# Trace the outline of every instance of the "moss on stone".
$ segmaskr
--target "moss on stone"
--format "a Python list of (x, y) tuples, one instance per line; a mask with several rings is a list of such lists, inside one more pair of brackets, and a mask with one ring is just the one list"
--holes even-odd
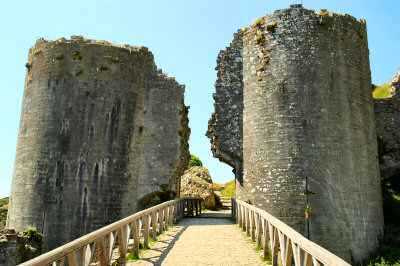
[(256, 40), (256, 44), (262, 46), (263, 44), (264, 37), (263, 33), (261, 33), (257, 36)]
[(274, 23), (269, 24), (266, 26), (267, 30), (271, 32), (275, 32), (275, 28), (277, 27), (277, 22), (272, 22)]

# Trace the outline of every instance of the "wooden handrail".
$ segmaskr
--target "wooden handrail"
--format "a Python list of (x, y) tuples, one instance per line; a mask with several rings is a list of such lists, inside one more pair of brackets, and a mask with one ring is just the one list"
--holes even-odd
[(140, 240), (142, 236), (144, 239), (144, 245), (147, 246), (150, 233), (150, 227), (152, 230), (151, 234), (154, 238), (158, 232), (160, 233), (179, 219), (185, 216), (193, 216), (201, 214), (201, 198), (191, 197), (184, 197), (159, 204), (153, 207), (138, 212), (134, 214), (95, 231), (28, 261), (19, 265), (28, 266), (59, 265), (62, 266), (67, 261), (69, 266), (82, 265), (89, 265), (93, 262), (98, 262), (102, 265), (109, 265), (112, 259), (113, 251), (118, 247), (119, 256), (118, 260), (122, 263), (125, 263), (129, 240), (133, 238), (133, 253), (138, 256)]
[(281, 221), (265, 211), (251, 205), (238, 199), (232, 198), (232, 218), (248, 232), (251, 236), (253, 241), (256, 241), (258, 247), (263, 247), (264, 251), (264, 256), (267, 257), (270, 249), (273, 265), (278, 265), (278, 251), (280, 249), (282, 265), (287, 266), (292, 265), (293, 258), (296, 265), (306, 266), (311, 265), (319, 266), (321, 265), (350, 266), (347, 262), (320, 246), (309, 240), (293, 229)]

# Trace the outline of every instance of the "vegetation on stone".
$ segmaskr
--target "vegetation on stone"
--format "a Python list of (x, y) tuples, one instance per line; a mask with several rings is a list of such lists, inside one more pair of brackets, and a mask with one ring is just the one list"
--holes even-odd
[(29, 240), (31, 240), (35, 241), (39, 243), (42, 242), (43, 235), (37, 231), (37, 229), (33, 227), (28, 227), (23, 233), (23, 235), (28, 237)]
[(189, 169), (194, 166), (203, 166), (203, 165), (200, 159), (194, 155), (191, 154), (191, 158), (188, 164), (188, 169)]

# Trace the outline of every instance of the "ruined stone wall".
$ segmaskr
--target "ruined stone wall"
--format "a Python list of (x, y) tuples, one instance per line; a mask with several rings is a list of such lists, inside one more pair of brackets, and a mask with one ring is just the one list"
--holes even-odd
[(393, 79), (391, 84), (392, 86), (390, 90), (391, 97), (385, 98), (378, 98), (374, 99), (375, 113), (375, 120), (378, 142), (380, 165), (380, 174), (382, 178), (389, 178), (395, 174), (400, 175), (400, 138), (399, 134), (400, 130), (399, 124), (400, 106), (400, 98), (399, 94), (400, 86), (400, 69), (398, 73)]
[(234, 168), (235, 175), (238, 185), (242, 184), (243, 160), (243, 149), (242, 145), (243, 133), (243, 76), (242, 47), (243, 43), (242, 36), (239, 31), (234, 37), (230, 46), (220, 52), (217, 59), (217, 79), (215, 83), (216, 93), (213, 94), (214, 102), (214, 111), (211, 118), (208, 123), (208, 130), (206, 134), (211, 143), (211, 148), (214, 157), (218, 158), (223, 162)]
[(0, 265), (5, 266), (14, 266), (29, 260), (41, 254), (41, 242), (37, 240), (31, 240), (26, 236), (20, 234), (19, 232), (12, 229), (5, 228), (5, 229), (0, 230)]
[[(335, 14), (323, 10), (318, 14), (294, 4), (288, 9), (275, 11), (274, 15), (267, 15), (259, 19), (250, 27), (243, 29), (243, 102), (243, 186), (236, 185), (236, 197), (266, 210), (307, 237), (348, 261), (363, 259), (376, 248), (383, 233), (383, 220), (373, 105), (365, 21), (356, 21), (352, 16)], [(306, 191), (313, 192), (308, 197), (310, 218), (306, 219), (305, 215), (307, 202)]]
[(188, 139), (190, 132), (187, 121), (187, 108), (184, 104), (184, 87), (157, 70), (152, 53), (144, 47), (118, 46), (102, 41), (93, 41), (77, 36), (69, 40), (63, 38), (55, 41), (38, 40), (29, 55), (21, 118), (7, 226), (23, 231), (28, 226), (35, 226), (44, 236), (44, 250), (49, 250), (149, 206), (179, 196), (179, 179), (190, 158), (188, 150)]

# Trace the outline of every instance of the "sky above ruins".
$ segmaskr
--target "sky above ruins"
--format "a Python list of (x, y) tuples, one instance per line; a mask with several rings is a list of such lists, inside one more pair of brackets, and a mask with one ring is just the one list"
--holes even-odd
[[(127, 1), (111, 0), (64, 1), (58, 0), (37, 1), (0, 0), (0, 33), (3, 39), (0, 43), (0, 74), (0, 88), (3, 101), (0, 107), (0, 199), (10, 194), (25, 76), (28, 51), (38, 38), (53, 39), (75, 35), (82, 35), (86, 38), (104, 40), (119, 44), (128, 44), (147, 47), (153, 52), (157, 66), (180, 83), (186, 85), (185, 103), (190, 106), (189, 120), (192, 132), (190, 140), (190, 151), (203, 161), (205, 167), (209, 168), (213, 181), (224, 182), (234, 178), (231, 168), (212, 157), (209, 141), (205, 135), (208, 120), (213, 110), (212, 92), (215, 92), (214, 83), (216, 79), (215, 62), (219, 51), (229, 45), (235, 31), (249, 25), (259, 17), (278, 9), (288, 8), (290, 4), (301, 3), (297, 0), (288, 1), (284, 0), (157, 0)], [(304, 8), (318, 10), (322, 8), (338, 13), (347, 13), (357, 18), (366, 18), (367, 24), (372, 80), (374, 84), (381, 84), (390, 80), (395, 74), (400, 65), (400, 54), (398, 50), (400, 39), (399, 29), (400, 21), (400, 0), (304, 0)]]

